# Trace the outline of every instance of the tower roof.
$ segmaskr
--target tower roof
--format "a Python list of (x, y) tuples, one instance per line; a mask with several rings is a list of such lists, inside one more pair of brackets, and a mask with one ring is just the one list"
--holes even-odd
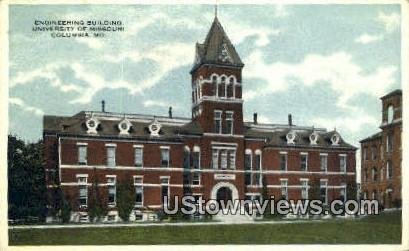
[(216, 16), (209, 31), (203, 44), (197, 43), (196, 46), (196, 56), (193, 68), (192, 70), (196, 69), (199, 66), (206, 63), (214, 64), (231, 66), (242, 67), (244, 66), (238, 54), (224, 30), (217, 17)]

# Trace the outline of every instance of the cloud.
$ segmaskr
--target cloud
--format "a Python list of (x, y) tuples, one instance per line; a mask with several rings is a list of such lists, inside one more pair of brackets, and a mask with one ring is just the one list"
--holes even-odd
[(156, 107), (154, 106), (161, 107), (169, 107), (169, 103), (166, 103), (162, 101), (154, 100), (147, 100), (143, 102), (144, 107)]
[(42, 116), (44, 115), (44, 111), (38, 108), (31, 106), (26, 105), (26, 104), (22, 99), (13, 97), (11, 98), (9, 98), (9, 103), (18, 107), (27, 112), (29, 112), (33, 114), (38, 116)]
[(401, 18), (399, 14), (395, 12), (394, 12), (387, 14), (381, 11), (378, 15), (378, 21), (384, 25), (387, 32), (392, 32), (399, 28), (400, 26)]
[(378, 41), (382, 39), (384, 37), (380, 35), (372, 35), (365, 33), (355, 39), (356, 44), (357, 43), (366, 44)]
[(337, 118), (314, 118), (311, 120), (312, 124), (322, 126), (326, 128), (341, 128), (346, 129), (351, 132), (355, 133), (362, 129), (363, 126), (375, 127), (378, 125), (378, 121), (375, 117), (364, 114), (360, 112), (361, 113), (354, 113), (349, 116), (350, 117), (341, 116)]
[(367, 73), (361, 66), (353, 62), (351, 54), (341, 51), (328, 55), (310, 54), (305, 56), (302, 62), (292, 64), (279, 62), (275, 62), (270, 64), (264, 62), (261, 51), (256, 50), (246, 58), (247, 66), (243, 75), (250, 78), (256, 78), (265, 80), (266, 84), (259, 86), (258, 89), (251, 89), (243, 94), (246, 99), (252, 99), (258, 96), (285, 90), (287, 89), (289, 79), (296, 79), (306, 86), (312, 86), (317, 83), (327, 83), (338, 95), (338, 100), (335, 101), (338, 107), (354, 109), (348, 102), (350, 98), (361, 93), (369, 94), (378, 97), (385, 93), (389, 86), (395, 83), (395, 74), (398, 69), (394, 66), (380, 66), (375, 71)]

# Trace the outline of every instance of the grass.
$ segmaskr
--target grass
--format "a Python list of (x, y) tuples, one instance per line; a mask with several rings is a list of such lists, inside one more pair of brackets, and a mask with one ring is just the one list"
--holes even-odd
[(9, 229), (9, 245), (117, 245), (158, 244), (401, 244), (401, 211), (394, 211), (380, 215), (367, 217), (355, 220), (347, 219), (340, 219), (317, 222), (282, 224), (211, 225), (191, 226), (160, 226), (138, 227), (92, 228), (58, 229)]

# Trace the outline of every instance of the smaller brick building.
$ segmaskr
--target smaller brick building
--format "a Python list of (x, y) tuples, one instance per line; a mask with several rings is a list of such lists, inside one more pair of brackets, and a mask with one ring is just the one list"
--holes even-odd
[(361, 145), (361, 190), (364, 198), (373, 199), (377, 199), (386, 208), (399, 206), (401, 199), (401, 173), (402, 151), (401, 141), (402, 129), (402, 90), (396, 90), (380, 98), (382, 99), (382, 122), (380, 126), (381, 131), (367, 138), (360, 141)]

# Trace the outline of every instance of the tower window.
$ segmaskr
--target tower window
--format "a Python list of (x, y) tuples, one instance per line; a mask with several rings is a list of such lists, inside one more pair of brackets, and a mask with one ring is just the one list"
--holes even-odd
[(221, 134), (222, 130), (221, 121), (222, 112), (220, 111), (215, 111), (214, 114), (214, 121), (215, 129), (215, 133), (217, 133)]
[(227, 92), (226, 77), (223, 76), (221, 79), (221, 85), (220, 83), (221, 89), (220, 87), (221, 91), (218, 96), (225, 97), (227, 96)]
[(233, 134), (233, 115), (234, 113), (230, 111), (226, 112), (226, 133), (229, 134)]
[(217, 94), (217, 87), (218, 89), (217, 80), (217, 76), (212, 76), (212, 85), (211, 92), (212, 90), (211, 96), (216, 96)]

